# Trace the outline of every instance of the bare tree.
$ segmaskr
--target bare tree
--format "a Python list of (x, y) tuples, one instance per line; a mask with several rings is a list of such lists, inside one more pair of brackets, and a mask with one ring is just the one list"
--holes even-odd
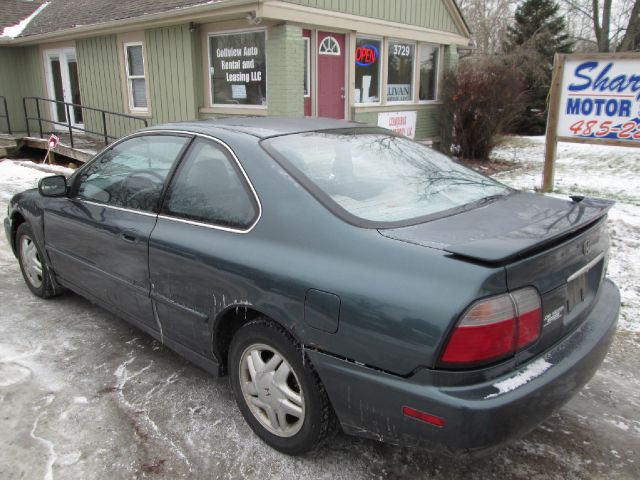
[(512, 23), (514, 13), (518, 0), (459, 0), (458, 3), (472, 32), (472, 35), (477, 48), (477, 53), (484, 54), (492, 54), (501, 53), (507, 30)]
[(631, 50), (637, 47), (637, 38), (640, 31), (640, 0), (561, 0), (565, 7), (572, 36), (577, 42), (578, 48), (587, 51), (595, 49), (599, 52), (609, 52), (613, 50)]
[(620, 43), (618, 50), (623, 51), (631, 51), (640, 49), (640, 0), (635, 0), (633, 6), (627, 27), (621, 42)]

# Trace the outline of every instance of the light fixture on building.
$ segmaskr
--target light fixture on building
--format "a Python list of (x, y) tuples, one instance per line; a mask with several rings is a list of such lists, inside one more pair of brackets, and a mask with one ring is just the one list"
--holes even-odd
[(197, 29), (197, 25), (193, 22), (190, 22), (189, 25), (189, 31), (190, 33), (194, 33)]
[(257, 16), (257, 15), (255, 11), (251, 11), (245, 17), (248, 23), (251, 24), (257, 25), (261, 23), (262, 22), (262, 18)]

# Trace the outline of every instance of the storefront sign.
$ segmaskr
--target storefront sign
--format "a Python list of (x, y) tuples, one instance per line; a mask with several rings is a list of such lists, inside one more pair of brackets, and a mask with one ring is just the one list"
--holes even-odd
[(417, 113), (414, 109), (413, 111), (389, 112), (380, 112), (378, 115), (378, 126), (386, 128), (412, 139), (415, 137), (415, 130), (417, 117)]
[(640, 147), (640, 53), (626, 52), (622, 53), (562, 55), (555, 54), (547, 122), (545, 157), (542, 191), (548, 192), (553, 190), (555, 161), (558, 141), (565, 142)]
[(566, 137), (612, 139), (633, 142), (640, 142), (640, 59), (595, 59), (567, 59), (564, 65), (557, 136)]
[(412, 97), (411, 92), (411, 84), (387, 84), (387, 102), (411, 101)]
[(356, 48), (356, 65), (365, 67), (366, 66), (373, 65), (376, 61), (378, 57), (379, 53), (377, 47), (371, 44), (365, 44), (367, 45), (360, 46)]
[(265, 32), (248, 32), (233, 34), (215, 35), (210, 37), (210, 53), (211, 63), (210, 72), (213, 104), (229, 104), (266, 105), (266, 72), (265, 49)]

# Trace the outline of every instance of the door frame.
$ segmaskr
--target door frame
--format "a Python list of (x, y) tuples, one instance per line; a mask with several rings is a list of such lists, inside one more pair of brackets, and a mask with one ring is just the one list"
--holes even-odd
[(301, 28), (311, 31), (310, 43), (311, 47), (311, 63), (312, 67), (311, 78), (311, 87), (310, 85), (312, 99), (311, 106), (311, 112), (312, 116), (317, 116), (318, 108), (318, 84), (319, 80), (318, 73), (318, 50), (319, 46), (318, 39), (318, 32), (332, 33), (344, 35), (345, 39), (344, 66), (344, 86), (345, 90), (344, 109), (344, 120), (350, 120), (351, 91), (349, 63), (352, 57), (351, 53), (352, 47), (352, 39), (349, 31), (337, 29), (325, 28), (319, 28), (315, 26), (306, 25)]
[[(51, 59), (58, 57), (60, 64), (60, 69), (63, 91), (63, 101), (69, 103), (73, 103), (73, 99), (71, 96), (71, 88), (70, 73), (68, 65), (69, 58), (73, 58), (77, 62), (77, 56), (75, 47), (65, 47), (61, 48), (52, 48), (43, 50), (44, 68), (48, 98), (55, 100), (55, 91), (53, 77), (53, 73), (51, 67)], [(74, 109), (69, 107), (69, 113), (72, 127), (79, 128), (84, 128), (84, 124), (76, 122)], [(50, 103), (50, 113), (51, 119), (63, 123), (58, 117), (55, 103)], [(69, 128), (65, 125), (52, 124), (54, 130), (64, 130)]]

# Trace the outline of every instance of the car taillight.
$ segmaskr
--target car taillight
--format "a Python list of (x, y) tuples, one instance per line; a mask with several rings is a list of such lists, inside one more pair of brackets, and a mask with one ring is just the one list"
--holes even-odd
[(540, 296), (534, 288), (528, 287), (523, 289), (489, 298), (476, 302), (467, 310), (450, 336), (440, 360), (443, 366), (474, 366), (493, 362), (512, 355), (517, 351), (535, 342), (540, 337), (542, 312)]

